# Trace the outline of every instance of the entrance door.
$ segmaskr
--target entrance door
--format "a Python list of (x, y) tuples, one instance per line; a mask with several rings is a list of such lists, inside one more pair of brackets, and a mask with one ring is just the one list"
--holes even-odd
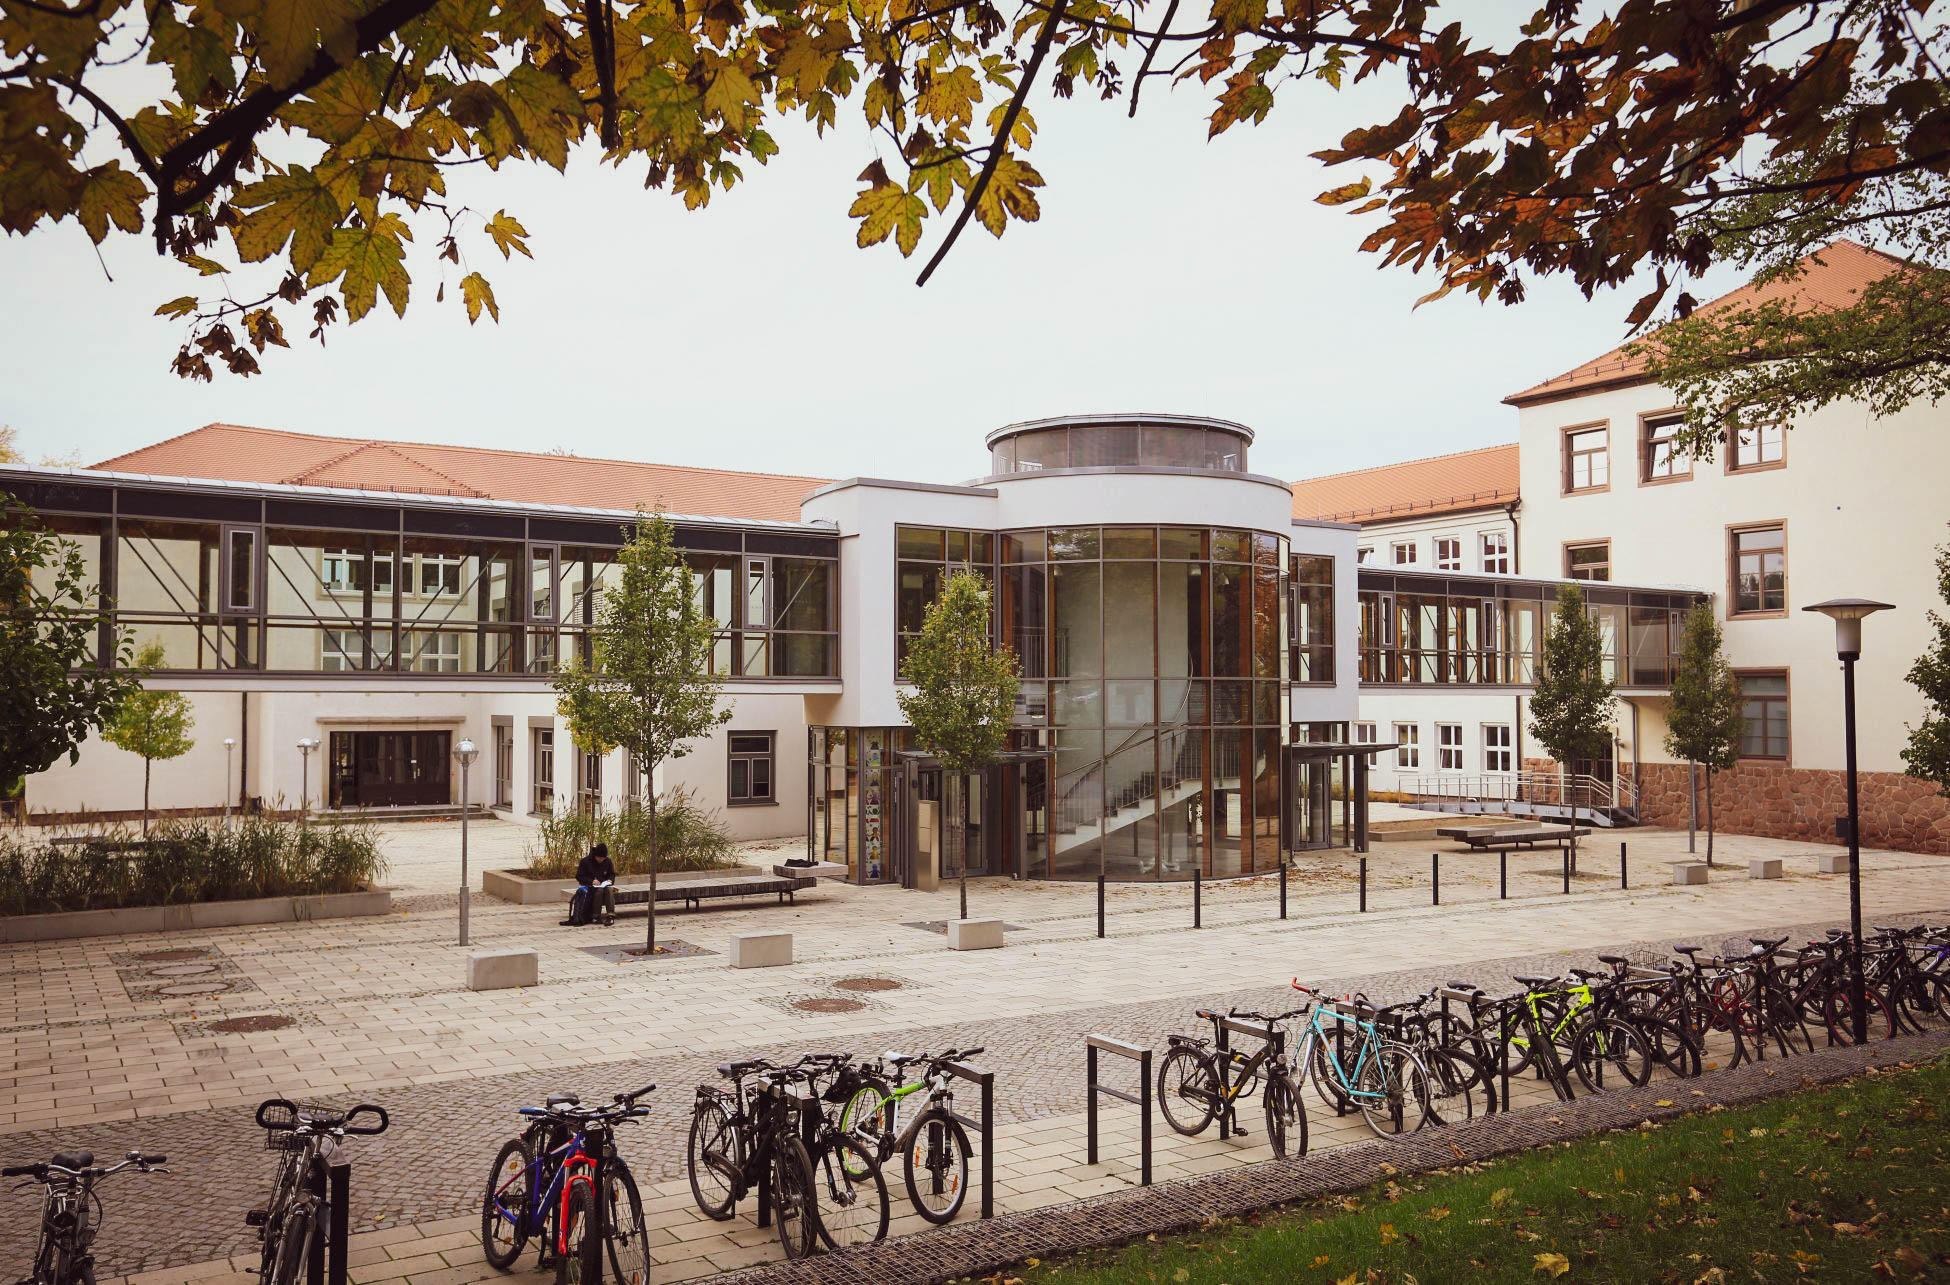
[(1332, 817), (1334, 765), (1330, 756), (1296, 756), (1293, 761), (1292, 828), (1291, 848), (1296, 851), (1322, 849), (1334, 846)]
[(450, 803), (450, 732), (360, 731), (331, 733), (331, 799), (333, 807), (383, 807), (439, 805)]
[[(970, 877), (1014, 874), (1018, 855), (1024, 847), (1046, 845), (1046, 770), (1041, 763), (1028, 765), (1038, 769), (1034, 782), (1021, 780), (1021, 765), (1010, 761), (969, 773), (950, 773), (934, 765), (919, 766), (901, 774), (902, 783), (911, 782), (913, 803), (933, 802), (939, 830), (939, 852), (932, 857), (942, 879), (958, 878), (965, 864)], [(909, 852), (909, 869), (916, 853)], [(917, 820), (921, 809), (913, 808)]]

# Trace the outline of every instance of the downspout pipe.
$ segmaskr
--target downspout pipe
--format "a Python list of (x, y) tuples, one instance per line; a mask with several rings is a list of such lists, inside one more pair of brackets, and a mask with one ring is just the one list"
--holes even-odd
[(1512, 530), (1512, 574), (1521, 574), (1521, 547), (1518, 511), (1520, 502), (1520, 498), (1512, 501), (1503, 508), (1511, 522)]

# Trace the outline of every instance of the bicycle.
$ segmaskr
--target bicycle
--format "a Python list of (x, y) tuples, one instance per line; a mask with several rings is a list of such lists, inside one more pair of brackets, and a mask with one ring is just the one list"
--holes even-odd
[(845, 1108), (860, 1089), (864, 1079), (849, 1053), (806, 1054), (800, 1061), (809, 1071), (809, 1086), (819, 1107), (802, 1112), (802, 1138), (812, 1162), (815, 1191), (818, 1197), (818, 1236), (827, 1249), (839, 1250), (885, 1239), (890, 1217), (889, 1197), (881, 1165), (844, 1126)]
[(800, 1114), (807, 1104), (790, 1087), (809, 1078), (803, 1068), (777, 1067), (761, 1058), (719, 1065), (718, 1074), (732, 1083), (730, 1091), (715, 1085), (698, 1085), (687, 1151), (690, 1184), (699, 1210), (716, 1221), (730, 1220), (743, 1196), (757, 1187), (765, 1204), (760, 1216), (772, 1219), (788, 1260), (810, 1255), (817, 1233), (817, 1211), (812, 1161), (800, 1134)]
[(576, 1093), (550, 1094), (542, 1108), (520, 1107), (517, 1113), (529, 1122), (521, 1134), (503, 1144), (492, 1165), (483, 1202), (481, 1238), (485, 1260), (497, 1270), (509, 1271), (530, 1239), (538, 1240), (537, 1267), (555, 1263), (559, 1281), (598, 1281), (606, 1254), (610, 1277), (624, 1285), (648, 1285), (651, 1269), (647, 1226), (634, 1176), (615, 1148), (615, 1127), (647, 1117), (649, 1109), (637, 1103), (656, 1088), (653, 1083), (633, 1092), (615, 1094), (610, 1104), (583, 1108)]
[[(861, 1067), (862, 1087), (850, 1098), (840, 1118), (840, 1127), (858, 1141), (880, 1166), (898, 1150), (902, 1155), (905, 1186), (914, 1209), (932, 1224), (947, 1224), (958, 1214), (966, 1198), (970, 1148), (967, 1135), (953, 1109), (952, 1074), (944, 1068), (982, 1054), (983, 1046), (965, 1050), (951, 1050), (938, 1056), (902, 1054), (890, 1051), (880, 1061)], [(902, 1100), (926, 1090), (929, 1100), (903, 1128), (899, 1121)], [(904, 1082), (909, 1066), (923, 1067), (912, 1083)], [(892, 1083), (887, 1078), (887, 1067), (893, 1067)]]
[(142, 1173), (165, 1173), (166, 1155), (131, 1150), (121, 1163), (106, 1167), (95, 1167), (92, 1151), (80, 1150), (58, 1153), (47, 1162), (0, 1168), (0, 1178), (26, 1177), (31, 1181), (17, 1185), (23, 1188), (37, 1183), (43, 1186), (41, 1222), (31, 1273), (19, 1285), (95, 1285), (94, 1265), (91, 1249), (105, 1216), (96, 1184), (132, 1166)]
[[(1294, 1065), (1306, 1068), (1321, 1099), (1340, 1113), (1350, 1105), (1358, 1107), (1371, 1130), (1381, 1138), (1419, 1130), (1429, 1120), (1430, 1074), (1414, 1051), (1401, 1042), (1384, 1038), (1379, 1025), (1398, 1007), (1376, 1008), (1357, 998), (1337, 1002), (1293, 979), (1292, 988), (1310, 997)], [(1346, 1048), (1346, 1035), (1351, 1029), (1356, 1043), (1351, 1051)]]
[[(325, 1197), (327, 1171), (347, 1136), (376, 1136), (389, 1126), (389, 1115), (378, 1105), (362, 1104), (345, 1111), (273, 1098), (260, 1103), (255, 1118), (258, 1126), (266, 1131), (265, 1148), (279, 1154), (268, 1204), (246, 1212), (245, 1224), (260, 1228), (260, 1281), (267, 1285), (294, 1285), (306, 1270), (315, 1244), (329, 1242), (331, 1208)], [(376, 1118), (377, 1124), (353, 1123), (365, 1115)]]
[[(1235, 1116), (1238, 1100), (1251, 1096), (1265, 1078), (1262, 1106), (1270, 1145), (1276, 1159), (1307, 1154), (1308, 1124), (1294, 1069), (1286, 1057), (1287, 1036), (1280, 1024), (1306, 1013), (1305, 1007), (1274, 1016), (1236, 1009), (1223, 1016), (1209, 1009), (1196, 1009), (1197, 1018), (1213, 1023), (1214, 1038), (1172, 1035), (1157, 1074), (1157, 1097), (1168, 1125), (1184, 1136), (1198, 1136), (1216, 1117), (1223, 1120), (1222, 1132), (1247, 1133)], [(1259, 1023), (1265, 1032), (1252, 1031), (1263, 1043), (1250, 1057), (1224, 1044), (1227, 1020), (1246, 1019)]]

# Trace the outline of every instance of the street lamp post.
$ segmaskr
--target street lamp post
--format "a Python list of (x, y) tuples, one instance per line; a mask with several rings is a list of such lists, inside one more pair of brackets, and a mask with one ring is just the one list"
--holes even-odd
[(472, 740), (463, 738), (455, 747), (454, 756), (461, 766), (462, 779), (461, 792), (461, 879), (459, 897), (459, 945), (469, 946), (469, 913), (470, 887), (468, 851), (469, 770), (478, 753), (478, 749)]
[(235, 738), (225, 737), (222, 742), (226, 751), (226, 770), (224, 786), (224, 818), (227, 828), (231, 819), (232, 798), (231, 783), (233, 779), (233, 755), (236, 745)]
[(1862, 619), (1873, 612), (1890, 609), (1893, 605), (1865, 599), (1835, 599), (1807, 606), (1803, 609), (1827, 615), (1835, 621), (1837, 654), (1843, 671), (1845, 740), (1851, 947), (1849, 962), (1849, 981), (1853, 1041), (1859, 1046), (1867, 1041), (1866, 987), (1863, 972), (1863, 932), (1861, 906), (1858, 779), (1854, 679), (1854, 666), (1861, 653)]
[(318, 743), (314, 738), (299, 738), (296, 744), (301, 754), (301, 805), (300, 818), (301, 824), (308, 818), (309, 755), (318, 747)]

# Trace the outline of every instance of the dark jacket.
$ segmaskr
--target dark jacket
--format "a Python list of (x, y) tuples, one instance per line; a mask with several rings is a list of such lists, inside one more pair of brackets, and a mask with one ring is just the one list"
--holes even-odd
[(592, 886), (599, 882), (608, 881), (612, 882), (617, 878), (613, 861), (606, 855), (599, 857), (592, 853), (583, 858), (577, 867), (576, 878), (579, 885)]

